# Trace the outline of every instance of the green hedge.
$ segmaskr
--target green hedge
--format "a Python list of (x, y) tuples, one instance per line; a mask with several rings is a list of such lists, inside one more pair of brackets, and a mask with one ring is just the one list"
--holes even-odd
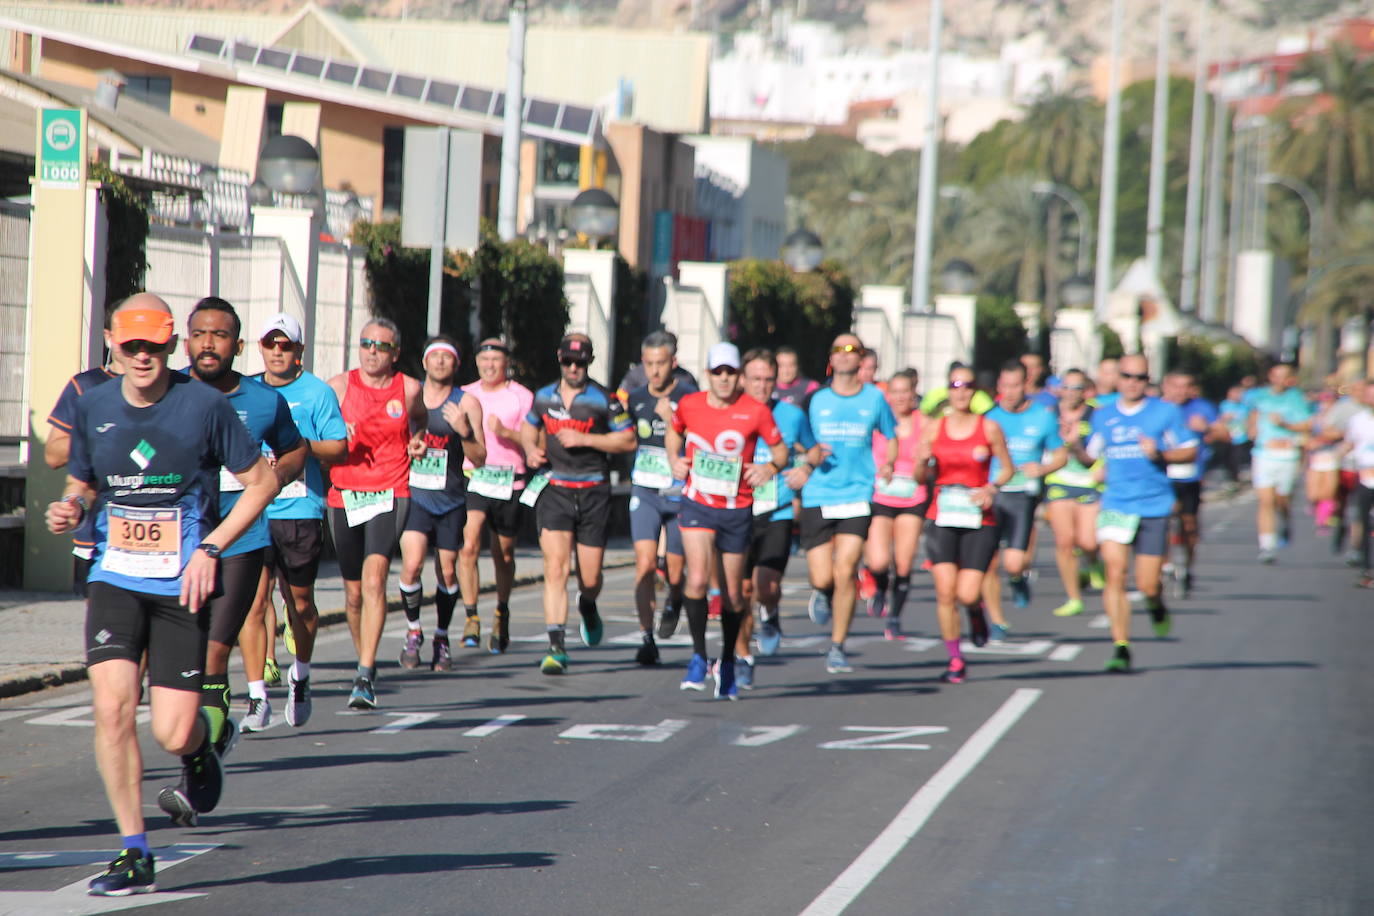
[(777, 347), (786, 343), (797, 349), (803, 373), (813, 378), (825, 378), (829, 346), (835, 336), (852, 327), (856, 290), (848, 274), (838, 261), (826, 260), (817, 270), (799, 275), (778, 260), (743, 260), (731, 263), (729, 275), (729, 337), (743, 350), (753, 347)]

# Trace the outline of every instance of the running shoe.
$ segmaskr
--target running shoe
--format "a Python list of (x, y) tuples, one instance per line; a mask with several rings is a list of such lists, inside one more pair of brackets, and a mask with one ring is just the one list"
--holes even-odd
[(423, 630), (416, 628), (408, 628), (402, 650), (400, 654), (400, 663), (403, 668), (410, 669), (418, 669), (420, 662), (420, 649), (424, 642)]
[(509, 632), (509, 613), (497, 610), (493, 617), (492, 632), (489, 637), (488, 644), (488, 649), (491, 654), (502, 654), (507, 651), (510, 639)]
[(109, 866), (106, 873), (91, 880), (88, 886), (88, 894), (96, 896), (114, 896), (119, 897), (156, 891), (154, 858), (151, 852), (145, 853), (138, 849), (124, 849)]
[(761, 616), (757, 636), (757, 642), (759, 653), (764, 656), (773, 656), (779, 651), (782, 634), (779, 615), (775, 614), (773, 617)]
[(173, 826), (190, 828), (196, 826), (198, 821), (198, 814), (187, 796), (183, 777), (183, 782), (177, 786), (167, 786), (160, 790), (157, 799), (158, 807), (170, 817)]
[(811, 621), (819, 626), (826, 626), (831, 622), (832, 612), (830, 597), (818, 589), (813, 589), (808, 604), (808, 611)]
[(1031, 594), (1030, 579), (1028, 575), (1009, 577), (1009, 583), (1012, 594), (1014, 606), (1021, 608), (1028, 607), (1031, 601)]
[(886, 625), (884, 631), (884, 638), (889, 641), (903, 641), (907, 638), (905, 633), (902, 630), (898, 619), (891, 619)]
[(1052, 611), (1053, 615), (1059, 617), (1070, 617), (1083, 613), (1085, 607), (1082, 599), (1069, 599), (1063, 604)]
[(241, 730), (245, 733), (264, 731), (271, 723), (271, 704), (267, 698), (257, 698), (249, 696), (248, 709), (240, 724)]
[(1006, 624), (1000, 624), (994, 622), (990, 624), (989, 643), (996, 645), (1004, 644), (1010, 632), (1010, 627)]
[(1090, 586), (1091, 576), (1089, 568), (1084, 567), (1080, 567), (1078, 571), (1078, 580), (1080, 589), (1087, 588)]
[(687, 667), (687, 671), (680, 684), (680, 689), (701, 691), (705, 689), (705, 683), (708, 672), (708, 664), (705, 657), (694, 653)]
[(287, 652), (294, 657), (298, 655), (297, 651), (294, 631), (288, 618), (283, 627), (283, 639)]
[(569, 658), (565, 652), (551, 650), (541, 661), (540, 669), (543, 674), (552, 676), (565, 674), (569, 664)]
[(716, 699), (738, 700), (738, 688), (735, 676), (735, 661), (731, 659), (722, 659), (716, 663), (713, 669), (713, 675), (715, 683), (715, 690), (714, 695)]
[(281, 686), (281, 671), (278, 663), (275, 658), (269, 658), (264, 662), (264, 681), (266, 686), (271, 687)]
[(857, 573), (858, 585), (858, 597), (866, 601), (874, 597), (878, 591), (876, 579), (870, 571), (866, 568), (861, 567)]
[(475, 614), (466, 617), (462, 638), (462, 643), (464, 647), (471, 648), (477, 648), (480, 644), (480, 617)]
[(940, 680), (946, 683), (957, 684), (962, 684), (966, 680), (967, 674), (967, 665), (961, 657), (956, 659), (950, 659), (946, 669), (940, 676)]
[(642, 644), (637, 650), (635, 658), (637, 664), (647, 667), (657, 665), (660, 660), (660, 654), (652, 634), (647, 632), (643, 636)]
[(1271, 549), (1260, 549), (1258, 556), (1258, 562), (1265, 565), (1273, 565), (1276, 561), (1276, 552)]
[(657, 631), (658, 638), (669, 639), (675, 634), (680, 618), (680, 608), (670, 605), (665, 605), (661, 613)]
[(288, 724), (294, 727), (302, 727), (307, 723), (311, 715), (312, 707), (310, 688), (310, 681), (308, 677), (300, 680), (294, 678), (294, 666), (287, 671), (288, 700), (285, 712), (285, 717)]
[(436, 634), (433, 638), (432, 644), (433, 648), (433, 655), (431, 665), (431, 669), (435, 671), (451, 671), (453, 666), (450, 643), (447, 636), (441, 636)]
[(360, 710), (376, 709), (378, 705), (372, 680), (365, 676), (359, 675), (354, 680), (348, 704), (349, 708)]
[(604, 627), (596, 606), (595, 602), (579, 602), (579, 610), (582, 618), (579, 630), (581, 639), (586, 646), (594, 647), (600, 644), (604, 631)]
[(735, 682), (741, 689), (752, 690), (754, 686), (754, 676), (755, 668), (754, 659), (747, 657), (741, 658), (737, 657), (734, 672)]
[(826, 659), (826, 672), (832, 674), (852, 673), (853, 669), (849, 663), (842, 647), (832, 645), (827, 654)]
[(182, 785), (186, 798), (197, 813), (207, 813), (213, 811), (220, 799), (223, 787), (224, 773), (221, 761), (213, 746), (206, 746), (202, 751), (182, 757), (183, 768)]
[(1354, 587), (1362, 589), (1374, 589), (1374, 573), (1367, 572), (1354, 582)]
[(1352, 568), (1356, 568), (1360, 566), (1363, 561), (1362, 553), (1357, 549), (1350, 549), (1344, 553), (1343, 559), (1346, 566)]
[(874, 595), (866, 600), (866, 608), (869, 616), (881, 618), (887, 616), (887, 596), (885, 592), (875, 592)]
[(1095, 590), (1100, 591), (1105, 588), (1105, 568), (1101, 560), (1099, 559), (1089, 567), (1089, 582), (1091, 587)]
[(983, 605), (981, 601), (969, 607), (968, 612), (970, 620), (970, 639), (974, 646), (981, 647), (987, 644), (989, 637), (989, 626)]
[(712, 592), (708, 594), (708, 620), (720, 620), (722, 609), (722, 598), (720, 592)]
[(226, 716), (218, 738), (213, 742), (216, 752), (222, 760), (232, 751), (237, 744), (241, 736), (240, 730), (237, 722)]
[(1118, 644), (1115, 648), (1114, 653), (1105, 666), (1105, 670), (1109, 672), (1120, 673), (1125, 673), (1130, 671), (1131, 665), (1131, 654), (1128, 646)]
[(1151, 602), (1147, 600), (1147, 607), (1151, 620), (1153, 630), (1157, 638), (1164, 638), (1168, 636), (1171, 630), (1171, 617), (1167, 609), (1161, 600), (1157, 599)]

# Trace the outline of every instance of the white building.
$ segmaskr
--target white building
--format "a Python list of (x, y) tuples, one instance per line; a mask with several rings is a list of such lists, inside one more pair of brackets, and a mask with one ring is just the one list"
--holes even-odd
[(744, 258), (777, 258), (786, 230), (786, 199), (789, 172), (786, 160), (747, 137), (694, 136), (685, 139), (695, 148), (697, 217), (709, 220), (708, 260), (728, 260)]

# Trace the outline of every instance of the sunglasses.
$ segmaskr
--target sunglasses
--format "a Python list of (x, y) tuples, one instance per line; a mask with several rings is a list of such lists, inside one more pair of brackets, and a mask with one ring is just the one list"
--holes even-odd
[(1062, 390), (1071, 391), (1081, 391), (1085, 390), (1085, 386), (1062, 386)]
[(275, 350), (281, 352), (290, 352), (294, 350), (295, 344), (289, 340), (283, 339), (274, 339), (270, 340), (264, 340), (260, 342), (263, 348), (269, 350)]
[(950, 381), (948, 387), (953, 390), (974, 388), (974, 383), (970, 381), (961, 381)]
[(831, 354), (848, 353), (863, 353), (865, 349), (862, 345), (848, 344), (833, 346), (830, 351)]
[(567, 358), (561, 358), (559, 361), (561, 366), (566, 367), (576, 366), (584, 368), (588, 365), (587, 361), (579, 359)]
[(361, 338), (359, 341), (359, 348), (367, 350), (376, 350), (385, 353), (396, 352), (397, 346), (393, 341), (383, 341), (367, 338)]
[(732, 376), (738, 374), (738, 370), (732, 367), (724, 366), (709, 369), (710, 374), (718, 377), (726, 375), (730, 375)]
[(156, 356), (165, 353), (169, 346), (170, 342), (158, 343), (146, 340), (132, 340), (119, 344), (122, 353), (127, 356), (134, 356), (140, 353), (145, 353)]
[(1149, 381), (1149, 377), (1148, 373), (1138, 374), (1132, 373), (1120, 372), (1119, 374), (1120, 378), (1129, 380), (1147, 382)]

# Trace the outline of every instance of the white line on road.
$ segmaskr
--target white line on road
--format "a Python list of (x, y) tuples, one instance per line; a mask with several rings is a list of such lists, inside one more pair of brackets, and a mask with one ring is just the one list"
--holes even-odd
[(391, 735), (424, 723), (438, 717), (439, 713), (419, 713), (389, 712), (385, 715), (396, 717), (395, 720), (383, 726), (371, 730), (370, 734), (380, 734)]
[(1040, 689), (1020, 688), (994, 713), (907, 803), (894, 819), (849, 867), (802, 912), (801, 916), (839, 916), (897, 856), (920, 830), (944, 800), (980, 762), (1041, 695)]
[(1089, 628), (1102, 629), (1108, 629), (1110, 625), (1109, 617), (1105, 614), (1099, 614), (1090, 620), (1088, 624)]
[(1048, 660), (1066, 662), (1075, 660), (1082, 650), (1082, 645), (1061, 645), (1048, 655)]
[(527, 718), (523, 714), (506, 714), (493, 719), (480, 726), (475, 727), (462, 734), (468, 737), (485, 737), (495, 733), (505, 727)]

